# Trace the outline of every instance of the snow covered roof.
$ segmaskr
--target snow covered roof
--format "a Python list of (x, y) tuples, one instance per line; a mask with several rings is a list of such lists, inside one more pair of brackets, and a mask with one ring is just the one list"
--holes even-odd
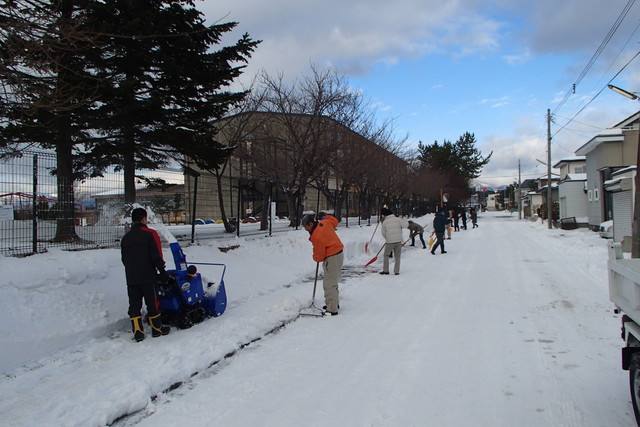
[(621, 178), (609, 179), (611, 180), (606, 180), (603, 184), (605, 187), (608, 186), (616, 184), (620, 182), (623, 178), (619, 177)]
[(587, 180), (587, 174), (583, 173), (574, 173), (570, 174), (567, 174), (564, 180), (565, 181), (583, 181)]
[(616, 171), (612, 173), (612, 176), (615, 176), (624, 174), (635, 171), (636, 170), (636, 166), (634, 165), (632, 165)]
[(629, 116), (622, 121), (615, 125), (613, 128), (623, 128), (627, 127), (632, 124), (640, 118), (640, 112), (637, 112)]
[(623, 181), (631, 180), (635, 175), (636, 166), (631, 166), (626, 168), (619, 170), (613, 173), (611, 179), (605, 181), (603, 184), (609, 191), (616, 191)]
[(575, 154), (583, 156), (587, 154), (600, 145), (604, 143), (618, 142), (622, 142), (624, 138), (623, 132), (621, 128), (614, 128), (610, 129), (606, 129), (601, 132), (575, 151)]
[(566, 163), (585, 162), (586, 160), (587, 159), (583, 156), (579, 156), (581, 157), (567, 158), (563, 159), (557, 162), (552, 166), (555, 168), (559, 168), (561, 164)]
[[(538, 193), (543, 193), (547, 191), (547, 185), (543, 186), (538, 190)], [(558, 183), (556, 182), (552, 182), (551, 185), (552, 190), (558, 188)]]

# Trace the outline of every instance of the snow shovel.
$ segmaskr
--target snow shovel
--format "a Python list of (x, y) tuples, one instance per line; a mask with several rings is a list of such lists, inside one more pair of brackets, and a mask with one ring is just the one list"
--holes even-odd
[(405, 246), (406, 243), (410, 240), (411, 240), (412, 237), (410, 237), (402, 243), (401, 246)]
[(373, 239), (377, 230), (379, 223), (379, 221), (376, 225), (376, 226), (369, 242), (365, 243), (365, 253), (369, 254), (369, 245)]
[(431, 249), (435, 241), (434, 237), (433, 237), (435, 232), (432, 232), (430, 236), (428, 244), (428, 248)]
[(321, 317), (324, 316), (324, 311), (321, 309), (315, 306), (315, 300), (316, 288), (318, 277), (319, 266), (319, 262), (317, 262), (314, 282), (312, 300), (311, 304), (307, 307), (302, 309), (300, 313), (301, 316)]
[(383, 244), (377, 253), (375, 257), (370, 260), (365, 266), (366, 267), (370, 265), (375, 262), (378, 258), (378, 256), (382, 250), (385, 246), (384, 244)]

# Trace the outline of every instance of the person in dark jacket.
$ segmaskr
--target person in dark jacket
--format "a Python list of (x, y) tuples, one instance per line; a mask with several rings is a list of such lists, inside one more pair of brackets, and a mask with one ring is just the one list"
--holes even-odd
[(466, 209), (467, 208), (463, 207), (461, 209), (462, 228), (462, 229), (467, 230), (467, 218)]
[(437, 247), (440, 247), (442, 254), (446, 253), (444, 245), (444, 236), (446, 229), (448, 220), (445, 215), (445, 210), (441, 210), (436, 213), (434, 218), (433, 225), (436, 236), (436, 242), (431, 249), (431, 253), (435, 256), (435, 251)]
[(160, 239), (156, 231), (147, 227), (147, 211), (142, 208), (136, 208), (132, 212), (133, 225), (121, 240), (121, 259), (125, 269), (129, 302), (128, 312), (132, 326), (135, 341), (142, 341), (145, 337), (141, 313), (143, 298), (147, 309), (148, 321), (152, 331), (152, 336), (157, 337), (168, 334), (170, 330), (168, 326), (163, 326), (160, 314), (156, 288), (158, 279), (158, 271), (165, 281), (168, 277), (165, 267)]
[(470, 210), (470, 215), (472, 223), (472, 228), (476, 228), (478, 227), (477, 220), (477, 213), (475, 209), (475, 208), (472, 207)]

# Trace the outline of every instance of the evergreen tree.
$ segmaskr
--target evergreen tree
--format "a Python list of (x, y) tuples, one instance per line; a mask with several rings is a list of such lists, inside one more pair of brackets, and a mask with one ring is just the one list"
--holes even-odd
[(135, 201), (135, 172), (137, 168), (157, 168), (172, 158), (181, 160), (183, 155), (192, 156), (198, 165), (222, 163), (229, 150), (213, 140), (211, 122), (225, 113), (228, 107), (245, 96), (244, 92), (223, 91), (242, 72), (243, 66), (258, 43), (245, 34), (235, 45), (210, 53), (209, 48), (220, 41), (221, 36), (235, 27), (235, 22), (207, 27), (192, 1), (134, 0), (101, 1), (95, 0), (12, 0), (0, 8), (0, 82), (3, 92), (0, 102), (0, 145), (1, 155), (19, 155), (29, 143), (55, 149), (57, 156), (58, 204), (61, 208), (55, 241), (78, 239), (74, 226), (74, 182), (87, 176), (99, 176), (107, 166), (115, 165), (125, 171), (125, 195), (127, 202)]
[(457, 162), (454, 156), (454, 148), (452, 143), (446, 140), (441, 145), (436, 141), (430, 145), (424, 145), (419, 141), (418, 148), (418, 159), (421, 163), (423, 167), (437, 171), (450, 170), (457, 170)]
[(92, 136), (80, 124), (94, 102), (96, 80), (85, 70), (83, 54), (95, 44), (92, 34), (84, 33), (79, 24), (83, 19), (83, 1), (63, 0), (15, 0), (5, 3), (0, 11), (0, 53), (0, 80), (3, 90), (1, 99), (2, 121), (0, 128), (0, 147), (2, 156), (21, 156), (24, 149), (34, 144), (55, 150), (57, 159), (56, 177), (59, 214), (54, 241), (78, 240), (74, 225), (74, 181), (80, 177), (74, 167), (74, 151), (78, 145), (86, 143)]
[(455, 144), (445, 140), (441, 146), (437, 141), (430, 145), (425, 145), (419, 142), (418, 149), (418, 160), (421, 162), (422, 166), (433, 170), (447, 172), (457, 176), (468, 182), (471, 180), (480, 176), (483, 166), (488, 163), (492, 153), (483, 158), (481, 153), (475, 146), (475, 135), (466, 131), (458, 140)]
[(190, 0), (121, 0), (116, 2), (93, 2), (89, 11), (88, 25), (101, 34), (100, 49), (94, 57), (91, 66), (100, 82), (100, 103), (89, 126), (102, 136), (104, 140), (87, 145), (82, 164), (93, 166), (95, 175), (111, 164), (124, 171), (125, 202), (135, 202), (135, 174), (138, 169), (155, 169), (164, 165), (172, 159), (182, 162), (184, 156), (188, 156), (200, 166), (210, 168), (223, 163), (230, 151), (213, 138), (212, 122), (224, 115), (230, 106), (242, 100), (246, 93), (224, 90), (242, 71), (247, 60), (259, 42), (251, 40), (246, 33), (235, 45), (212, 52), (208, 50), (237, 25), (235, 22), (205, 26), (203, 17)]
[(457, 161), (457, 173), (465, 180), (469, 181), (480, 176), (483, 167), (489, 162), (492, 152), (488, 156), (483, 158), (481, 152), (475, 147), (476, 141), (473, 133), (465, 132), (458, 140), (454, 146), (454, 157)]

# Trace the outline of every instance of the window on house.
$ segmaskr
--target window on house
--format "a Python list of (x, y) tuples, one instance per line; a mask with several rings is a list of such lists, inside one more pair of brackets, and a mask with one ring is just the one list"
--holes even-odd
[(575, 169), (575, 173), (585, 173), (586, 171), (586, 167), (584, 166), (576, 166)]
[(598, 189), (594, 189), (593, 192), (594, 201), (598, 201), (599, 199), (599, 193)]
[(593, 194), (592, 190), (588, 190), (587, 194), (588, 200), (589, 202), (593, 201)]

